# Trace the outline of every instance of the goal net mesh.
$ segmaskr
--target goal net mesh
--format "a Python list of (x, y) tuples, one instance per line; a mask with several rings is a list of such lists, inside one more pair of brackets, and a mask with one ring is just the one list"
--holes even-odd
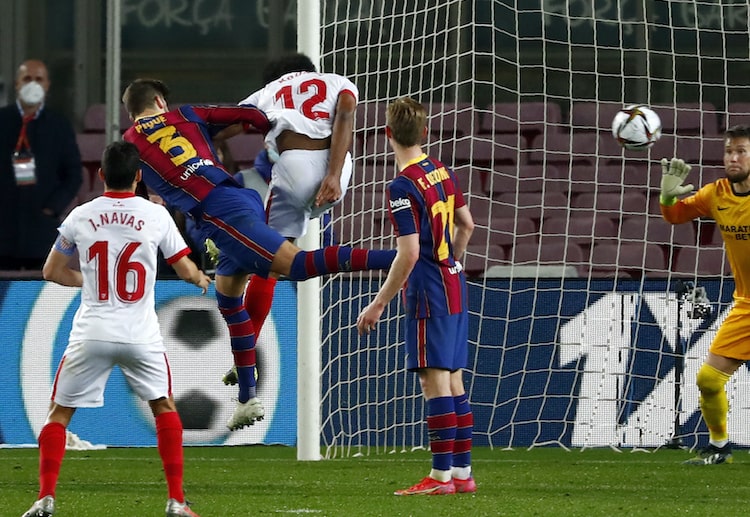
[[(324, 236), (343, 244), (376, 248), (395, 248), (384, 189), (397, 170), (384, 133), (386, 104), (406, 94), (422, 102), (430, 112), (426, 151), (457, 171), (477, 226), (463, 262), (470, 277), (470, 357), (465, 379), (475, 416), (474, 444), (495, 447), (526, 447), (549, 444), (571, 447), (655, 447), (678, 444), (694, 446), (708, 435), (700, 417), (695, 375), (732, 300), (733, 282), (723, 253), (722, 233), (710, 219), (672, 227), (661, 218), (658, 200), (661, 157), (680, 156), (694, 167), (688, 180), (698, 186), (723, 176), (723, 131), (729, 124), (750, 123), (748, 4), (744, 1), (617, 1), (601, 6), (589, 1), (429, 0), (322, 2), (322, 70), (348, 75), (360, 88), (353, 154), (356, 169), (347, 196), (324, 228)], [(376, 333), (359, 338), (354, 321), (386, 276), (379, 274), (338, 275), (322, 282), (322, 439), (329, 456), (393, 452), (428, 446), (423, 404), (416, 374), (405, 371), (400, 300), (395, 300), (386, 310)], [(663, 136), (649, 151), (624, 151), (611, 136), (611, 122), (618, 109), (633, 103), (650, 105), (661, 118)], [(736, 443), (750, 445), (748, 374), (743, 366), (728, 384), (730, 438)], [(694, 300), (695, 287), (706, 289), (706, 300)], [(749, 239), (750, 232), (739, 229), (730, 238)]]

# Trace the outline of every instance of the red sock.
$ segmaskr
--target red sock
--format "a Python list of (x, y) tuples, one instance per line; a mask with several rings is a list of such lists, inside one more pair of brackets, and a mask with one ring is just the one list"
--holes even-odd
[(156, 416), (157, 448), (162, 461), (168, 490), (168, 497), (175, 499), (180, 502), (184, 502), (183, 481), (184, 462), (182, 441), (183, 433), (183, 428), (181, 420), (177, 412), (166, 412)]
[(247, 311), (250, 316), (255, 331), (256, 339), (260, 336), (261, 329), (270, 311), (272, 304), (274, 291), (277, 280), (274, 278), (264, 278), (253, 274), (246, 288), (244, 300), (245, 306)]
[(56, 422), (52, 422), (45, 425), (42, 429), (38, 438), (40, 459), (39, 462), (39, 479), (40, 483), (39, 498), (40, 499), (48, 495), (54, 496), (63, 458), (65, 453), (66, 439), (66, 428), (61, 424)]

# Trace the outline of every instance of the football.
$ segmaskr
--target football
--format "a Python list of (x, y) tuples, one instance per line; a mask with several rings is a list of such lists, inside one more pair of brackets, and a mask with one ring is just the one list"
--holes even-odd
[(615, 116), (612, 123), (612, 132), (614, 137), (623, 148), (631, 150), (642, 150), (650, 148), (661, 137), (661, 121), (657, 113), (645, 105), (630, 105), (619, 111)]

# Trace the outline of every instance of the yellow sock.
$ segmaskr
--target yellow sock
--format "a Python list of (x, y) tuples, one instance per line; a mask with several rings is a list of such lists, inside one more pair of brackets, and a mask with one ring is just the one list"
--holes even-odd
[(709, 430), (710, 440), (714, 442), (728, 441), (727, 424), (728, 402), (725, 389), (725, 385), (731, 376), (704, 363), (697, 374), (697, 384), (700, 391), (699, 401), (703, 418)]

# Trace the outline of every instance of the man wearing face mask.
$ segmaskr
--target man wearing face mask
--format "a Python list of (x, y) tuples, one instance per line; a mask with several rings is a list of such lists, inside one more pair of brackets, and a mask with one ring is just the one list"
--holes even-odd
[(0, 110), (0, 222), (0, 269), (40, 270), (51, 244), (55, 241), (61, 215), (74, 199), (82, 182), (82, 165), (73, 127), (66, 118), (45, 107), (45, 100), (50, 84), (47, 68), (40, 60), (27, 60), (19, 66), (15, 79), (16, 101)]

